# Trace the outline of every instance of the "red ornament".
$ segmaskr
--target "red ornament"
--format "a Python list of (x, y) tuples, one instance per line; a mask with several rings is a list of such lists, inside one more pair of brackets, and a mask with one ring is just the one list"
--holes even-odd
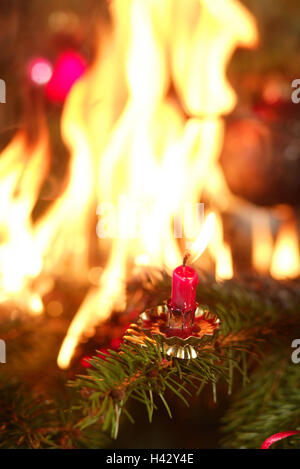
[(86, 69), (86, 64), (84, 59), (81, 55), (74, 51), (64, 51), (59, 57), (54, 67), (51, 79), (46, 86), (46, 95), (50, 102), (63, 102), (67, 96), (74, 83), (82, 76)]
[(272, 435), (266, 439), (263, 443), (261, 447), (261, 449), (269, 449), (270, 446), (274, 443), (290, 436), (300, 433), (299, 431), (287, 431), (285, 432), (280, 432)]

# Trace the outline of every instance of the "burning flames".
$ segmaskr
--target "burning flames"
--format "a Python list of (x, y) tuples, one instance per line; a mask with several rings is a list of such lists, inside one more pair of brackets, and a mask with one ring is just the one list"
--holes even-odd
[[(141, 236), (136, 240), (124, 239), (119, 232), (112, 244), (110, 258), (99, 288), (91, 290), (73, 320), (62, 346), (58, 359), (59, 366), (63, 368), (68, 366), (73, 351), (84, 330), (93, 328), (99, 321), (108, 317), (114, 307), (124, 306), (127, 263), (146, 258), (148, 265), (171, 269), (180, 264), (182, 256), (171, 232), (172, 221), (179, 206), (187, 202), (195, 203), (199, 200), (204, 189), (206, 178), (216, 163), (222, 143), (223, 131), (223, 121), (221, 115), (234, 107), (235, 97), (225, 77), (227, 63), (237, 45), (253, 46), (256, 39), (255, 27), (249, 15), (236, 1), (222, 0), (213, 3), (208, 0), (197, 0), (164, 2), (144, 0), (116, 0), (111, 7), (115, 27), (113, 35), (105, 46), (99, 59), (86, 81), (88, 102), (92, 100), (96, 91), (92, 84), (97, 83), (101, 96), (101, 110), (88, 113), (90, 141), (96, 144), (96, 155), (100, 155), (97, 188), (99, 202), (108, 201), (116, 205), (120, 196), (125, 194), (128, 200), (138, 199), (147, 210), (140, 214), (139, 223)], [(220, 234), (215, 241), (216, 248), (217, 274), (221, 279), (232, 276), (229, 246), (223, 244), (223, 236), (220, 229)], [(113, 116), (114, 103), (123, 102), (123, 108)], [(234, 24), (237, 28), (228, 28), (228, 24)], [(171, 83), (176, 92), (170, 93)], [(230, 267), (223, 267), (228, 260)], [(76, 85), (72, 92), (76, 97)], [(223, 264), (219, 265), (219, 255)]]
[(300, 265), (299, 258), (300, 260), (299, 246), (298, 229), (296, 221), (293, 217), (284, 221), (280, 227), (277, 237), (274, 249), (270, 271), (272, 276), (277, 279), (294, 278), (300, 275)]
[[(48, 142), (46, 130), (42, 129), (35, 147), (28, 146), (25, 135), (21, 131), (2, 154), (0, 160), (0, 194), (2, 206), (0, 217), (0, 243), (1, 301), (13, 301), (35, 314), (43, 312), (42, 296), (51, 282), (60, 275), (87, 281), (90, 270), (89, 261), (90, 239), (96, 200), (101, 223), (105, 217), (105, 207), (116, 207), (123, 196), (128, 203), (140, 202), (138, 217), (121, 210), (112, 239), (99, 239), (99, 251), (109, 251), (109, 257), (99, 283), (91, 288), (71, 323), (58, 357), (59, 367), (66, 368), (83, 333), (92, 334), (95, 326), (108, 317), (114, 308), (123, 309), (126, 303), (125, 290), (128, 268), (145, 265), (171, 270), (182, 262), (182, 253), (173, 234), (172, 224), (180, 207), (187, 203), (196, 204), (206, 192), (216, 207), (215, 213), (208, 216), (202, 230), (192, 246), (194, 258), (209, 242), (209, 251), (215, 263), (216, 275), (219, 280), (232, 278), (233, 270), (230, 246), (224, 240), (222, 219), (218, 210), (231, 196), (221, 175), (217, 159), (222, 146), (224, 127), (222, 115), (233, 110), (236, 98), (226, 79), (226, 67), (236, 46), (253, 47), (256, 42), (256, 29), (252, 17), (237, 0), (116, 0), (110, 4), (114, 28), (101, 35), (101, 45), (94, 64), (73, 87), (65, 104), (61, 125), (62, 136), (71, 153), (69, 174), (62, 194), (37, 221), (32, 222), (32, 212), (48, 170)], [(275, 248), (271, 274), (282, 256)], [(139, 228), (139, 237), (127, 235), (136, 224)], [(279, 235), (278, 243), (285, 239), (286, 232)], [(267, 236), (261, 235), (258, 242), (263, 243)], [(98, 225), (98, 235), (105, 227)]]
[(273, 241), (271, 227), (271, 222), (270, 217), (266, 212), (255, 211), (253, 215), (252, 226), (252, 265), (259, 273), (263, 274), (267, 274), (269, 270), (272, 256), (273, 246)]
[(30, 310), (37, 315), (44, 310), (40, 295), (31, 288), (32, 280), (40, 274), (43, 266), (40, 253), (35, 244), (35, 229), (31, 217), (31, 213), (38, 197), (40, 189), (48, 168), (48, 153), (47, 138), (43, 127), (39, 141), (33, 146), (29, 144), (24, 132), (19, 132), (1, 155), (0, 164), (1, 183), (0, 188), (1, 211), (0, 220), (0, 234), (1, 238), (0, 251), (0, 278), (1, 284), (0, 297), (2, 303), (17, 298), (21, 307)]
[(299, 240), (297, 222), (291, 208), (284, 206), (280, 206), (277, 210), (280, 222), (275, 242), (273, 238), (270, 215), (261, 211), (255, 212), (253, 222), (252, 245), (252, 260), (253, 266), (259, 273), (264, 274), (270, 273), (273, 278), (280, 280), (295, 278), (300, 275), (300, 263)]

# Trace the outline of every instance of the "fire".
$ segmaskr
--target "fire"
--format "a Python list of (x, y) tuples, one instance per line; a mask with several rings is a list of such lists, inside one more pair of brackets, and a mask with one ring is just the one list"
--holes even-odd
[(76, 86), (76, 92), (70, 92), (62, 118), (61, 130), (62, 136), (71, 153), (71, 162), (68, 176), (63, 194), (55, 201), (47, 212), (38, 221), (35, 227), (35, 242), (43, 258), (43, 273), (57, 276), (65, 274), (72, 276), (78, 280), (85, 280), (88, 273), (88, 258), (92, 217), (94, 209), (95, 186), (94, 165), (88, 140), (85, 130), (84, 116), (80, 112), (81, 107), (84, 106), (86, 84), (84, 80)]
[(265, 212), (261, 212), (255, 211), (253, 215), (252, 226), (252, 265), (256, 271), (262, 274), (266, 274), (269, 272), (273, 248), (273, 238), (272, 236), (270, 216)]
[(212, 213), (208, 215), (208, 216), (198, 236), (192, 245), (189, 250), (192, 256), (189, 262), (195, 262), (201, 255), (206, 248), (213, 234), (214, 229), (215, 225), (215, 215)]
[[(171, 222), (179, 206), (186, 201), (197, 203), (201, 195), (207, 177), (216, 163), (222, 143), (223, 129), (222, 114), (231, 110), (235, 103), (235, 96), (226, 79), (226, 65), (237, 45), (254, 46), (256, 39), (256, 31), (252, 18), (238, 2), (229, 0), (201, 0), (163, 2), (144, 0), (116, 0), (112, 6), (112, 15), (116, 29), (109, 47), (103, 51), (104, 61), (97, 63), (91, 74), (91, 82), (101, 89), (101, 77), (104, 81), (106, 97), (103, 96), (102, 109), (99, 115), (92, 115), (90, 123), (95, 142), (100, 139), (98, 150), (102, 152), (99, 162), (98, 201), (108, 200), (116, 204), (119, 197), (126, 194), (128, 200), (138, 199), (145, 208), (139, 219), (141, 237), (133, 242), (119, 235), (113, 240), (110, 258), (99, 289), (91, 290), (72, 322), (59, 354), (58, 365), (63, 368), (68, 366), (75, 347), (84, 331), (92, 328), (109, 315), (118, 302), (119, 307), (124, 304), (125, 294), (124, 289), (128, 262), (135, 259), (138, 264), (147, 258), (146, 264), (171, 269), (181, 263), (181, 254), (171, 232)], [(223, 279), (232, 277), (232, 265), (229, 246), (223, 243), (223, 236), (219, 236), (216, 260), (218, 277)], [(114, 122), (111, 113), (116, 85), (118, 94), (125, 100), (123, 109)], [(115, 84), (116, 71), (126, 77), (125, 90), (119, 91), (124, 83)], [(174, 86), (178, 99), (168, 93), (171, 82)], [(99, 127), (105, 128), (105, 136), (99, 134)], [(112, 91), (107, 83), (108, 76), (113, 86)], [(91, 93), (95, 93), (95, 89), (90, 85)], [(119, 70), (120, 64), (124, 66), (124, 70)], [(99, 117), (105, 120), (100, 124)]]
[(209, 244), (209, 249), (213, 258), (215, 262), (215, 273), (216, 279), (220, 281), (225, 280), (231, 279), (233, 276), (233, 268), (231, 250), (230, 246), (224, 241), (223, 234), (223, 226), (221, 217), (218, 214), (215, 218), (215, 225), (214, 232)]
[[(100, 225), (104, 220), (105, 207), (117, 207), (123, 199), (127, 203), (114, 220), (114, 235), (108, 239), (99, 239), (99, 250), (109, 252), (107, 264), (100, 277), (93, 285), (73, 319), (59, 353), (58, 366), (66, 369), (82, 334), (92, 334), (95, 327), (110, 315), (114, 307), (121, 311), (126, 305), (125, 291), (127, 274), (131, 267), (145, 265), (170, 271), (182, 262), (182, 253), (173, 232), (173, 222), (180, 207), (186, 203), (197, 204), (205, 191), (213, 199), (222, 197), (219, 190), (227, 191), (218, 174), (218, 158), (223, 139), (224, 125), (222, 115), (231, 111), (236, 103), (236, 97), (226, 78), (226, 67), (237, 46), (254, 47), (257, 38), (254, 20), (238, 0), (116, 0), (110, 3), (114, 29), (104, 31), (97, 57), (93, 65), (73, 87), (66, 101), (61, 126), (62, 136), (71, 153), (69, 173), (61, 194), (37, 222), (31, 222), (31, 214), (47, 169), (47, 139), (43, 134), (33, 150), (26, 148), (22, 134), (18, 135), (0, 158), (1, 202), (6, 204), (1, 214), (1, 236), (3, 240), (0, 246), (1, 288), (5, 297), (12, 291), (15, 298), (24, 298), (29, 290), (29, 309), (33, 312), (42, 312), (42, 287), (32, 287), (32, 279), (54, 279), (60, 276), (86, 281), (90, 277), (89, 256), (93, 217), (97, 200)], [(215, 224), (215, 233), (208, 247), (216, 264), (217, 279), (232, 278), (233, 271), (230, 247), (224, 241), (221, 215), (209, 216), (193, 248), (199, 256), (208, 243)], [(127, 212), (127, 207), (137, 202), (143, 208)], [(105, 230), (102, 225), (97, 226), (98, 237)], [(18, 181), (19, 195), (14, 192)], [(213, 186), (213, 181), (218, 181), (219, 186)]]
[(24, 132), (19, 132), (1, 155), (0, 166), (1, 183), (0, 188), (1, 211), (0, 218), (0, 269), (1, 275), (0, 279), (1, 289), (0, 294), (1, 302), (12, 301), (16, 302), (16, 295), (18, 305), (22, 308), (28, 309), (37, 314), (44, 310), (40, 296), (33, 291), (32, 283), (34, 278), (38, 276), (42, 269), (42, 262), (41, 253), (36, 248), (34, 240), (34, 227), (31, 217), (32, 211), (34, 207), (49, 164), (48, 155), (48, 142), (44, 128), (37, 142), (30, 145)]
[(297, 224), (295, 218), (287, 219), (281, 224), (276, 241), (270, 271), (272, 276), (277, 279), (295, 278), (300, 275), (300, 262), (299, 241)]

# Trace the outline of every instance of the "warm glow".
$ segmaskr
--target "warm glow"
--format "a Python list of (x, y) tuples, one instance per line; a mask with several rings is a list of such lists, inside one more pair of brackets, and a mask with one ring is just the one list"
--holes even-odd
[[(226, 66), (235, 48), (239, 45), (253, 46), (256, 41), (256, 29), (251, 16), (239, 2), (232, 0), (178, 0), (170, 2), (143, 0), (117, 0), (111, 4), (115, 30), (104, 44), (102, 53), (87, 79), (79, 85), (86, 88), (86, 102), (101, 102), (101, 107), (88, 110), (86, 134), (90, 137), (95, 155), (100, 155), (97, 187), (99, 203), (107, 200), (115, 205), (121, 195), (126, 195), (128, 201), (137, 200), (144, 206), (137, 219), (126, 214), (127, 227), (139, 225), (140, 238), (125, 240), (120, 231), (112, 243), (111, 256), (99, 288), (90, 292), (72, 322), (59, 354), (58, 365), (63, 368), (68, 366), (75, 348), (82, 334), (109, 316), (113, 308), (124, 304), (125, 294), (124, 288), (128, 262), (133, 259), (136, 265), (156, 266), (170, 271), (181, 263), (182, 256), (172, 232), (172, 220), (178, 208), (186, 202), (198, 203), (207, 180), (215, 165), (222, 145), (224, 125), (221, 115), (232, 110), (235, 104), (235, 96), (226, 79)], [(218, 242), (216, 261), (216, 273), (220, 279), (232, 278), (232, 263), (230, 249), (223, 241), (223, 234)], [(202, 252), (211, 234), (213, 222), (211, 216), (199, 238), (197, 250)], [(167, 94), (172, 80), (180, 100), (180, 105)], [(73, 92), (80, 92), (80, 87), (76, 85)], [(193, 117), (186, 119), (183, 110)]]
[(52, 64), (46, 59), (42, 57), (36, 59), (29, 64), (29, 71), (30, 77), (33, 83), (37, 85), (43, 85), (47, 84), (50, 80), (52, 76), (53, 71)]
[(216, 273), (215, 273), (217, 281), (227, 280), (231, 279), (233, 276), (233, 270), (231, 250), (230, 246), (226, 243), (222, 244), (224, 245), (221, 245), (218, 251), (218, 258), (216, 261)]
[(293, 219), (292, 219), (283, 222), (279, 229), (275, 245), (270, 271), (272, 276), (277, 279), (295, 278), (300, 275), (300, 263), (299, 242), (297, 222)]
[(233, 265), (232, 260), (231, 249), (229, 245), (224, 241), (223, 236), (223, 226), (221, 217), (218, 214), (215, 218), (215, 227), (213, 235), (209, 244), (209, 249), (212, 256), (215, 262), (215, 275), (217, 280), (219, 281), (231, 279), (233, 276)]
[[(173, 6), (147, 0), (118, 0), (112, 4), (112, 13), (116, 26), (114, 41), (110, 41), (104, 53), (106, 59), (91, 71), (90, 78), (91, 85), (87, 91), (93, 94), (100, 88), (101, 78), (114, 85), (113, 77), (118, 72), (120, 77), (119, 64), (124, 62), (128, 98), (125, 106), (117, 120), (113, 123), (112, 111), (116, 87), (110, 92), (105, 88), (100, 114), (92, 114), (90, 119), (93, 142), (98, 141), (97, 150), (102, 152), (99, 167), (98, 195), (99, 201), (108, 200), (116, 204), (120, 195), (125, 194), (129, 200), (139, 200), (144, 208), (137, 221), (141, 234), (139, 239), (125, 241), (119, 236), (113, 241), (112, 254), (104, 277), (99, 289), (90, 293), (74, 318), (60, 352), (58, 362), (61, 367), (67, 367), (75, 347), (83, 332), (108, 317), (114, 307), (124, 299), (124, 287), (128, 261), (132, 258), (139, 263), (147, 258), (147, 264), (171, 270), (181, 263), (182, 255), (172, 235), (171, 220), (179, 206), (186, 201), (196, 203), (199, 199), (205, 183), (205, 179), (217, 158), (222, 144), (223, 122), (219, 115), (232, 109), (235, 103), (235, 98), (225, 78), (225, 66), (237, 44), (253, 44), (255, 40), (255, 29), (250, 18), (237, 2), (219, 0), (213, 8), (210, 1), (203, 1), (191, 28), (188, 18), (198, 5), (197, 1), (176, 2), (178, 34), (173, 34)], [(186, 121), (180, 108), (166, 94), (172, 76), (184, 109), (195, 116)], [(169, 71), (167, 60), (167, 48), (171, 46), (172, 63)], [(228, 21), (234, 20), (237, 30), (228, 27)], [(127, 225), (132, 225), (136, 220), (129, 219)], [(99, 135), (99, 128), (104, 128), (105, 133)], [(120, 89), (120, 81), (115, 86)]]
[(150, 259), (148, 255), (146, 254), (141, 254), (135, 258), (135, 263), (138, 267), (138, 265), (142, 266), (142, 265), (146, 266), (150, 264)]
[(81, 111), (85, 97), (85, 84), (84, 80), (77, 85), (76, 92), (71, 92), (68, 98), (66, 107), (63, 112), (61, 128), (63, 138), (71, 153), (71, 163), (65, 189), (62, 195), (52, 204), (50, 208), (35, 226), (35, 244), (44, 255), (44, 273), (60, 276), (66, 275), (70, 278), (74, 277), (77, 281), (86, 279), (89, 270), (88, 261), (88, 254), (91, 231), (91, 220), (94, 209), (93, 203), (95, 192), (94, 167), (88, 142), (83, 118)]
[(201, 255), (206, 248), (212, 236), (214, 230), (215, 222), (215, 215), (212, 213), (208, 215), (208, 216), (198, 236), (191, 246), (189, 247), (189, 251), (191, 254), (190, 262), (192, 263), (196, 261)]
[(0, 236), (1, 240), (0, 247), (0, 302), (13, 302), (23, 309), (28, 310), (35, 314), (40, 314), (43, 310), (42, 302), (38, 294), (33, 292), (32, 280), (41, 273), (42, 267), (41, 253), (34, 243), (34, 227), (31, 218), (31, 214), (35, 204), (49, 164), (48, 155), (48, 142), (47, 137), (43, 128), (36, 144), (29, 144), (24, 132), (18, 133), (10, 144), (1, 155), (0, 164), (1, 183), (0, 188), (1, 211), (0, 216)]
[(252, 264), (255, 270), (260, 273), (265, 274), (269, 272), (271, 259), (273, 248), (273, 240), (270, 223), (270, 215), (266, 212), (261, 212), (255, 211), (253, 215), (252, 226)]
[[(69, 170), (59, 195), (38, 220), (33, 223), (31, 216), (48, 169), (48, 144), (46, 132), (40, 129), (35, 145), (29, 146), (23, 133), (19, 133), (0, 157), (0, 198), (2, 206), (0, 217), (0, 301), (13, 301), (34, 314), (40, 314), (44, 309), (43, 296), (61, 278), (91, 286), (70, 325), (58, 356), (58, 365), (62, 368), (68, 367), (77, 345), (84, 334), (90, 336), (101, 322), (110, 317), (113, 310), (123, 310), (126, 304), (126, 280), (133, 266), (163, 269), (169, 272), (181, 263), (185, 242), (195, 239), (199, 230), (198, 224), (187, 233), (187, 219), (183, 224), (184, 239), (179, 242), (174, 235), (174, 221), (180, 209), (187, 203), (194, 207), (205, 196), (216, 206), (215, 215), (209, 215), (192, 247), (193, 260), (199, 257), (208, 243), (216, 266), (216, 275), (219, 280), (231, 278), (233, 273), (230, 247), (224, 242), (222, 220), (219, 212), (225, 209), (226, 186), (219, 170), (218, 159), (223, 142), (224, 126), (223, 115), (232, 111), (237, 99), (226, 77), (227, 66), (235, 49), (239, 46), (254, 47), (257, 38), (254, 20), (240, 2), (236, 0), (117, 0), (110, 2), (113, 29), (103, 25), (100, 29), (99, 49), (95, 61), (87, 72), (81, 57), (71, 52), (59, 58), (46, 88), (47, 99), (65, 101), (61, 124), (62, 139), (70, 151)], [(91, 237), (95, 235), (95, 217), (96, 205), (99, 222), (103, 222), (103, 205), (118, 207), (118, 215), (110, 214), (114, 236), (99, 239), (99, 251), (108, 253), (107, 264), (102, 271), (98, 266), (90, 268)], [(46, 311), (54, 317), (61, 315), (64, 307), (53, 300)], [(46, 83), (45, 67), (32, 70), (37, 80)], [(128, 212), (127, 207), (138, 203), (137, 209)]]

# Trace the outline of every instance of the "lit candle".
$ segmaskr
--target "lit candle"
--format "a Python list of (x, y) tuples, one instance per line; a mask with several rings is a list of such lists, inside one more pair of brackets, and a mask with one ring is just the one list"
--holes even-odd
[(195, 310), (196, 306), (196, 288), (198, 284), (198, 277), (194, 269), (188, 266), (183, 266), (183, 265), (176, 268), (173, 273), (172, 290), (172, 306), (185, 312)]
[(172, 286), (172, 296), (169, 304), (170, 310), (170, 327), (177, 328), (183, 328), (190, 327), (193, 323), (195, 311), (197, 305), (196, 300), (196, 288), (198, 284), (198, 277), (194, 269), (189, 266), (186, 266), (186, 261), (188, 256), (185, 256), (183, 265), (176, 268), (173, 273)]

